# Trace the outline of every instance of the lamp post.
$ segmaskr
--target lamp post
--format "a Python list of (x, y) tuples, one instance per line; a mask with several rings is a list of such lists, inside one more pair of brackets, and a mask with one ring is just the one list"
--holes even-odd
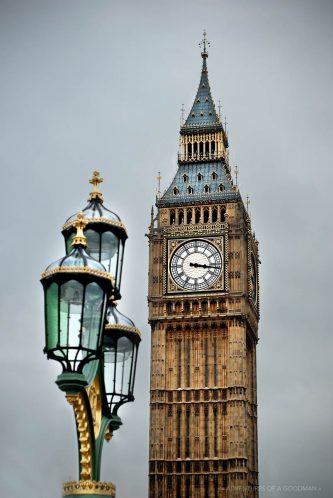
[(48, 358), (60, 362), (63, 370), (56, 380), (58, 387), (65, 392), (67, 400), (73, 407), (76, 421), (79, 459), (79, 480), (64, 484), (64, 496), (76, 498), (88, 495), (92, 498), (115, 497), (115, 487), (112, 483), (100, 482), (101, 455), (104, 439), (110, 441), (114, 431), (123, 425), (117, 411), (121, 405), (134, 399), (133, 395), (138, 348), (141, 337), (133, 322), (118, 311), (115, 299), (121, 299), (120, 288), (124, 249), (127, 233), (119, 217), (104, 206), (99, 184), (103, 181), (98, 171), (94, 171), (91, 181), (93, 185), (88, 204), (81, 212), (67, 220), (62, 231), (65, 239), (66, 253), (64, 257), (48, 266), (42, 274), (41, 282), (44, 287), (46, 344), (44, 350)]

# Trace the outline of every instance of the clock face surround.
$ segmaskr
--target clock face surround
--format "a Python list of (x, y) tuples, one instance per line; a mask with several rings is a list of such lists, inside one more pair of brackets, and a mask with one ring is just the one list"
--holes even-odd
[(223, 270), (223, 258), (219, 248), (213, 242), (203, 239), (192, 239), (179, 244), (171, 255), (169, 267), (169, 273), (173, 281), (177, 287), (185, 291), (202, 291), (210, 288), (221, 278)]

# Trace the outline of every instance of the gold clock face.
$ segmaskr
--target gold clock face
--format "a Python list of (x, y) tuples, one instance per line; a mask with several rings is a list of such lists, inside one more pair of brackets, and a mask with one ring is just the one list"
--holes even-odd
[(219, 250), (213, 243), (200, 239), (188, 241), (178, 246), (171, 256), (169, 269), (171, 277), (177, 286), (186, 291), (200, 291), (208, 289), (219, 279), (223, 270), (223, 263), (222, 256)]

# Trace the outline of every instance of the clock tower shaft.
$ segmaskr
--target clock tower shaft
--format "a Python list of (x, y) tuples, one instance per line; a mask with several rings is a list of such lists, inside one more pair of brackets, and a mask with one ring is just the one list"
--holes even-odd
[(178, 170), (170, 186), (156, 202), (157, 213), (152, 212), (149, 230), (149, 322), (151, 326), (151, 350), (149, 488), (150, 498), (253, 498), (258, 497), (256, 354), (259, 315), (258, 244), (251, 228), (251, 222), (237, 186), (233, 184), (229, 166), (227, 136), (212, 100), (207, 71), (207, 41), (204, 36), (203, 62), (199, 88), (189, 116), (181, 128)]

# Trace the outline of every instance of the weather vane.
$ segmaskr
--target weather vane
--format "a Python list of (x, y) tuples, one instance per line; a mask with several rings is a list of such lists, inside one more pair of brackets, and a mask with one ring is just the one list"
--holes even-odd
[(210, 43), (207, 39), (206, 34), (207, 36), (206, 30), (204, 30), (203, 33), (203, 38), (201, 42), (199, 44), (200, 48), (202, 48), (202, 54), (206, 54), (207, 56), (207, 47), (210, 47)]

